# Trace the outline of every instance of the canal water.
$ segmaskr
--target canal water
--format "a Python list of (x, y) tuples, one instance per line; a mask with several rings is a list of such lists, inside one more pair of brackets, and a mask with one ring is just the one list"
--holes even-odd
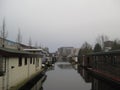
[[(74, 64), (74, 65), (68, 62), (65, 62), (61, 61), (63, 62), (58, 62), (54, 65), (50, 67), (48, 67), (47, 71), (45, 71), (42, 75), (44, 76), (38, 80), (38, 78), (36, 84), (33, 85), (31, 89), (24, 89), (25, 90), (120, 90), (120, 86), (107, 81), (102, 78), (94, 76), (95, 75), (91, 75), (91, 73), (87, 70), (82, 67), (78, 66), (80, 65)], [(23, 89), (19, 89), (22, 90), (23, 90)]]
[(91, 90), (91, 84), (90, 82), (86, 82), (78, 71), (77, 67), (78, 69), (77, 65), (72, 65), (68, 62), (58, 62), (52, 67), (50, 67), (46, 73), (47, 77), (45, 81), (42, 86), (43, 88), (43, 90)]

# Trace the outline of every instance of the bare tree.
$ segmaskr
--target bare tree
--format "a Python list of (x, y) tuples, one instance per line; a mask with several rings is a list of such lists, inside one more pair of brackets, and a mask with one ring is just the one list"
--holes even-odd
[(40, 48), (42, 48), (42, 44), (40, 42), (39, 47)]
[(38, 48), (38, 43), (36, 41), (35, 46), (35, 48)]
[(105, 48), (104, 42), (109, 40), (108, 36), (104, 35), (100, 35), (102, 36), (98, 36), (96, 40), (96, 42), (100, 45), (101, 45), (102, 50), (106, 49)]
[(3, 48), (5, 45), (5, 41), (8, 35), (8, 33), (5, 28), (6, 26), (5, 22), (5, 18), (4, 17), (3, 22), (1, 33), (2, 43)]
[(28, 42), (30, 49), (32, 45), (32, 40), (30, 36), (29, 38), (29, 44)]
[(17, 40), (17, 47), (20, 51), (20, 45), (22, 42), (22, 37), (21, 32), (19, 27), (18, 31)]
[(85, 42), (82, 46), (79, 52), (79, 54), (87, 54), (92, 52), (92, 47), (89, 43)]

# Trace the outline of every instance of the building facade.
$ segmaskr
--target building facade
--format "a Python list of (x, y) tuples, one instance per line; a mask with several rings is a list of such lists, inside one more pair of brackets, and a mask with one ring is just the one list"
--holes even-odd
[(75, 48), (72, 47), (62, 47), (58, 49), (58, 52), (60, 56), (66, 57), (72, 54), (73, 53), (73, 49)]

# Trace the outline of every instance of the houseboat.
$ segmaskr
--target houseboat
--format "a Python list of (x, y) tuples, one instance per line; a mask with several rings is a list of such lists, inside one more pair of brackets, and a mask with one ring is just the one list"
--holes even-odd
[(17, 90), (21, 87), (27, 82), (42, 72), (43, 68), (42, 70), (42, 59), (43, 55), (40, 53), (32, 53), (34, 52), (32, 51), (37, 52), (37, 50), (32, 50), (34, 51), (30, 50), (33, 52), (26, 51), (22, 51), (13, 49), (4, 48), (0, 47), (0, 90)]
[(114, 51), (102, 52), (98, 52), (84, 55), (78, 56), (80, 57), (79, 59), (79, 63), (81, 66), (85, 66), (87, 69), (88, 70), (90, 71), (91, 75), (107, 82), (115, 88), (115, 90), (120, 90), (120, 51), (118, 50), (119, 51)]
[(79, 55), (78, 58), (78, 63), (81, 67), (88, 68), (89, 66), (89, 69), (92, 65), (93, 61), (91, 58), (93, 58), (89, 55)]

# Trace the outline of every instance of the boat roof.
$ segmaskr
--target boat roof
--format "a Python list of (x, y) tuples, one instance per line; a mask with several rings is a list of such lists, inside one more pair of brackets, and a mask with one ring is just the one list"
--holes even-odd
[(24, 49), (24, 51), (34, 51), (38, 52), (39, 51), (43, 51), (43, 49)]
[(120, 50), (112, 50), (114, 51), (102, 52), (98, 52), (87, 54), (88, 55), (92, 55), (94, 56), (99, 55), (97, 56), (102, 55), (120, 55)]
[(0, 47), (0, 56), (11, 57), (9, 56), (14, 57), (19, 56), (32, 57), (37, 57), (35, 56), (40, 57), (43, 55), (37, 53), (33, 53), (25, 51), (12, 49), (6, 48), (4, 48)]

